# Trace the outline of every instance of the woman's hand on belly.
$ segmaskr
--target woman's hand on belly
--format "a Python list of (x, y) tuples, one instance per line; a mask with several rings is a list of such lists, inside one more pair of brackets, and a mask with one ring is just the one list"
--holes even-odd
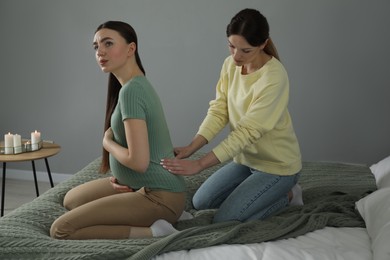
[(123, 185), (119, 184), (116, 178), (114, 177), (110, 177), (110, 182), (114, 190), (118, 191), (119, 192), (132, 192), (135, 191), (131, 188), (125, 185)]

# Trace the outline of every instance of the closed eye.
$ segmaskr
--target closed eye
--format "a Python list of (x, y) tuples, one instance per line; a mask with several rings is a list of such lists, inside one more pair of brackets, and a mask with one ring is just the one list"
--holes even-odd
[(104, 44), (106, 47), (109, 47), (113, 45), (113, 42), (111, 41), (105, 41)]
[[(252, 52), (254, 50), (251, 48), (242, 48), (241, 50), (242, 52), (247, 54), (248, 53)], [(230, 43), (230, 42), (228, 44), (229, 48), (233, 49), (237, 48)]]

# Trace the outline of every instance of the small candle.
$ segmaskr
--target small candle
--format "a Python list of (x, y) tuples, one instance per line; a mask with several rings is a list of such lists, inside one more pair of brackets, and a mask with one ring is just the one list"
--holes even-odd
[(20, 135), (16, 134), (13, 137), (13, 142), (14, 152), (15, 154), (20, 153), (22, 152), (21, 137)]
[(13, 135), (11, 133), (7, 133), (9, 134), (4, 135), (4, 140), (5, 154), (12, 154), (13, 152)]
[(31, 150), (31, 142), (29, 141), (28, 140), (25, 144), (25, 150), (28, 152), (32, 151)]
[(34, 130), (36, 131), (31, 133), (31, 138), (32, 150), (34, 151), (39, 149), (39, 143), (41, 140), (41, 133), (36, 130)]

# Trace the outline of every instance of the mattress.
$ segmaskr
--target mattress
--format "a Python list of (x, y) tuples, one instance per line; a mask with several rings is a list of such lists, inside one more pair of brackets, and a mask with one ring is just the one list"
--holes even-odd
[(174, 259), (193, 260), (214, 260), (218, 259), (231, 260), (243, 259), (248, 260), (336, 260), (368, 260), (372, 259), (372, 255), (370, 239), (365, 228), (344, 228), (327, 227), (293, 238), (285, 239), (269, 242), (257, 243), (253, 243), (242, 245), (237, 244), (229, 245), (225, 244), (206, 248), (176, 251), (170, 252), (154, 257), (153, 260), (170, 260)]

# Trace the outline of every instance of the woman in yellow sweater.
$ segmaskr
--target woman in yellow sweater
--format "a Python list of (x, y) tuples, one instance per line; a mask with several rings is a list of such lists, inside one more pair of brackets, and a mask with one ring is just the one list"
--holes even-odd
[[(301, 191), (297, 183), (302, 165), (299, 146), (288, 110), (289, 88), (288, 76), (280, 61), (276, 50), (269, 36), (269, 26), (267, 20), (259, 11), (252, 9), (244, 9), (234, 16), (227, 27), (228, 43), (231, 55), (224, 61), (219, 80), (216, 87), (216, 97), (210, 104), (208, 112), (196, 135), (188, 146), (175, 148), (176, 159), (161, 159), (162, 166), (177, 175), (192, 175), (212, 166), (232, 159), (232, 161), (209, 177), (194, 195), (193, 202), (195, 208), (200, 209), (218, 208), (214, 218), (214, 222), (234, 220), (245, 221), (265, 218), (292, 204), (302, 204)], [(228, 123), (230, 127), (230, 134), (210, 152), (198, 160), (184, 160), (202, 147), (215, 137)]]

